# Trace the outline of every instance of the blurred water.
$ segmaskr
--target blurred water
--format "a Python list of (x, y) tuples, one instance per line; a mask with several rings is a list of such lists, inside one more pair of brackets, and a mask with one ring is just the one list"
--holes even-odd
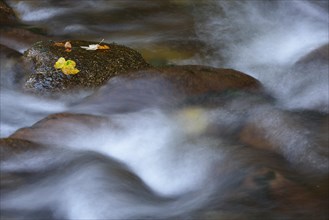
[[(14, 191), (3, 182), (1, 208), (5, 216), (33, 218), (76, 219), (300, 219), (311, 219), (316, 212), (319, 219), (326, 219), (328, 213), (323, 208), (323, 201), (312, 198), (299, 183), (312, 185), (328, 173), (328, 130), (324, 120), (329, 111), (329, 89), (328, 62), (312, 62), (304, 66), (296, 66), (296, 61), (313, 50), (328, 43), (328, 1), (322, 1), (159, 1), (86, 1), (53, 1), (27, 1), (7, 0), (23, 22), (34, 27), (43, 28), (49, 37), (60, 39), (78, 39), (121, 43), (136, 49), (151, 63), (170, 64), (198, 64), (237, 69), (258, 78), (275, 101), (245, 93), (212, 98), (215, 106), (177, 102), (186, 98), (172, 90), (171, 86), (161, 81), (137, 80), (130, 89), (123, 90), (112, 81), (99, 91), (104, 94), (94, 101), (84, 98), (89, 95), (88, 91), (55, 99), (41, 98), (19, 92), (14, 86), (13, 68), (17, 63), (11, 58), (1, 56), (1, 137), (7, 137), (19, 128), (30, 126), (47, 115), (60, 112), (82, 113), (104, 117), (102, 122), (95, 124), (77, 120), (62, 119), (61, 123), (51, 123), (45, 128), (34, 128), (33, 141), (45, 147), (40, 151), (30, 151), (1, 161), (1, 172), (13, 176)], [(239, 138), (238, 134), (246, 125), (256, 124), (260, 131), (276, 147), (276, 154), (246, 147)], [(281, 192), (292, 207), (288, 211), (281, 207)], [(302, 210), (304, 199), (315, 205)], [(274, 174), (274, 180), (265, 175)], [(275, 194), (268, 195), (268, 188)]]

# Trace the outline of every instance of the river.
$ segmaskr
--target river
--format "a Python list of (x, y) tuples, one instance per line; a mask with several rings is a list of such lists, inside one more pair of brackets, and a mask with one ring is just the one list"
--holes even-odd
[[(27, 1), (7, 0), (8, 4), (13, 8), (23, 23), (50, 39), (73, 39), (112, 42), (126, 45), (140, 52), (149, 63), (157, 66), (194, 64), (239, 70), (252, 76), (260, 81), (271, 100), (261, 100), (245, 94), (219, 98), (217, 108), (200, 105), (177, 109), (154, 107), (139, 111), (109, 113), (103, 109), (108, 107), (107, 103), (95, 105), (76, 105), (89, 93), (85, 92), (55, 99), (42, 98), (21, 92), (14, 87), (10, 73), (17, 63), (1, 62), (1, 137), (7, 137), (20, 128), (32, 125), (50, 114), (64, 112), (102, 116), (110, 120), (92, 128), (87, 124), (68, 123), (50, 129), (49, 134), (39, 138), (40, 143), (47, 146), (47, 150), (27, 153), (1, 162), (2, 173), (21, 173), (25, 183), (19, 183), (15, 190), (4, 191), (1, 205), (5, 217), (33, 219), (218, 219), (327, 219), (329, 214), (324, 207), (329, 203), (320, 193), (328, 193), (328, 184), (321, 185), (328, 177), (328, 164), (329, 62), (312, 61), (306, 65), (299, 65), (298, 61), (316, 49), (329, 43), (329, 6), (327, 1), (296, 0), (286, 1), (171, 0), (165, 1), (138, 0), (56, 1)], [(245, 147), (235, 134), (246, 121), (251, 124), (258, 124), (264, 137), (279, 146), (276, 153)], [(137, 91), (133, 92), (134, 100), (107, 100), (112, 106), (143, 101), (151, 98)], [(21, 52), (25, 51), (31, 45), (18, 43), (10, 46)], [(215, 127), (216, 136), (204, 127)], [(121, 97), (131, 97), (131, 93), (122, 92)], [(165, 103), (172, 102), (171, 98), (166, 97)]]

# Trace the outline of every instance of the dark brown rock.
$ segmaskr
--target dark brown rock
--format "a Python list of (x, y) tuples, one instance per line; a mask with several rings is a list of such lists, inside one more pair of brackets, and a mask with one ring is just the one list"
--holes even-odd
[(146, 71), (132, 72), (122, 77), (128, 77), (131, 79), (141, 78), (146, 77), (146, 78), (159, 77), (159, 76), (172, 83), (177, 90), (183, 92), (188, 95), (199, 95), (205, 93), (218, 92), (222, 92), (226, 90), (243, 90), (256, 91), (261, 89), (261, 85), (259, 81), (252, 77), (244, 73), (231, 69), (216, 68), (207, 66), (195, 65), (186, 65), (182, 66), (178, 66), (168, 67), (149, 69)]
[(304, 65), (308, 64), (312, 62), (316, 62), (329, 63), (329, 44), (325, 44), (320, 47), (313, 50), (298, 60), (296, 64), (299, 65)]
[(150, 107), (169, 108), (181, 103), (188, 99), (195, 99), (198, 103), (206, 104), (214, 101), (212, 97), (218, 97), (220, 93), (227, 93), (244, 92), (262, 94), (262, 86), (257, 80), (241, 72), (230, 69), (222, 69), (205, 66), (191, 65), (180, 66), (157, 68), (150, 68), (146, 70), (135, 71), (112, 78), (109, 82), (95, 93), (81, 102), (76, 108), (79, 111), (86, 112), (97, 111), (100, 113), (130, 112)]
[(19, 88), (19, 84), (21, 79), (22, 79), (23, 74), (22, 70), (23, 66), (21, 65), (22, 61), (21, 63), (22, 54), (12, 49), (0, 44), (0, 65), (1, 69), (0, 74), (0, 84), (2, 88)]
[(1, 30), (0, 40), (0, 44), (6, 45), (6, 46), (22, 53), (29, 48), (36, 42), (49, 39), (45, 36), (40, 34), (41, 33), (36, 33), (26, 28), (29, 28), (27, 27), (20, 27), (16, 26), (14, 27), (6, 27), (2, 29)]
[(53, 140), (57, 140), (57, 142), (61, 142), (65, 143), (66, 140), (65, 137), (74, 135), (83, 130), (91, 131), (96, 129), (104, 125), (108, 125), (109, 121), (107, 118), (103, 117), (84, 114), (62, 113), (58, 113), (50, 115), (36, 123), (30, 127), (20, 129), (10, 136), (10, 138), (26, 140), (31, 141), (38, 143), (49, 144), (53, 144)]
[(1, 139), (0, 140), (0, 160), (8, 159), (10, 157), (19, 154), (29, 151), (31, 151), (38, 150), (42, 148), (42, 146), (37, 144), (30, 141), (20, 139), (10, 138), (3, 138)]
[(17, 51), (10, 48), (4, 45), (0, 44), (0, 58), (18, 58), (22, 56), (22, 54)]
[(1, 27), (15, 24), (19, 23), (18, 22), (17, 18), (13, 10), (2, 0), (0, 0), (0, 25), (3, 26)]
[[(108, 44), (102, 43), (102, 45), (107, 45), (110, 49), (98, 50), (86, 50), (79, 47), (98, 43), (92, 42), (74, 40), (70, 42), (72, 46), (72, 50), (69, 52), (62, 46), (58, 46), (60, 43), (65, 44), (65, 42), (43, 41), (36, 43), (28, 50), (24, 54), (24, 59), (30, 68), (30, 72), (27, 74), (24, 89), (39, 94), (50, 94), (59, 92), (63, 93), (77, 89), (94, 89), (104, 84), (112, 77), (129, 71), (143, 69), (149, 67), (140, 54), (132, 49), (121, 45), (113, 44)], [(76, 62), (76, 68), (81, 71), (75, 75), (66, 75), (59, 69), (55, 69), (54, 65), (60, 57), (72, 60)]]
[(271, 151), (283, 156), (288, 161), (297, 169), (305, 173), (310, 172), (315, 175), (315, 172), (322, 175), (328, 173), (329, 164), (328, 163), (329, 152), (328, 145), (328, 115), (321, 114), (314, 112), (286, 112), (276, 109), (262, 108), (251, 111), (240, 131), (239, 138), (242, 143), (251, 147), (267, 151)]

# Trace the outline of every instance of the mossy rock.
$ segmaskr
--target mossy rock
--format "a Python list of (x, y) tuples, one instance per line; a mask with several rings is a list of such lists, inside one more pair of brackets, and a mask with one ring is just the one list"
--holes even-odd
[[(101, 43), (101, 45), (107, 45), (109, 49), (87, 50), (80, 47), (98, 43), (85, 41), (73, 40), (69, 42), (72, 44), (72, 49), (69, 53), (64, 46), (58, 46), (60, 43), (65, 44), (65, 42), (43, 41), (38, 42), (25, 52), (23, 58), (26, 64), (28, 72), (24, 80), (24, 90), (39, 94), (45, 94), (45, 95), (68, 92), (77, 89), (95, 89), (106, 83), (112, 77), (130, 71), (144, 69), (150, 66), (137, 51), (122, 45)], [(74, 75), (66, 75), (59, 69), (55, 69), (54, 65), (61, 56), (68, 60), (72, 60), (76, 62), (76, 67), (80, 72)]]

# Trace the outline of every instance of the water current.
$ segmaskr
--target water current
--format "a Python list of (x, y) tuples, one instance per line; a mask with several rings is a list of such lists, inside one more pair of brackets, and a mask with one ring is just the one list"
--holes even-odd
[[(20, 128), (30, 126), (50, 114), (64, 112), (71, 114), (82, 113), (102, 118), (101, 122), (94, 125), (82, 121), (68, 120), (39, 131), (37, 141), (45, 149), (29, 151), (1, 161), (1, 173), (18, 175), (19, 180), (1, 184), (12, 187), (2, 189), (1, 208), (4, 218), (25, 219), (233, 219), (327, 219), (328, 172), (329, 166), (328, 155), (329, 71), (328, 60), (312, 60), (305, 65), (297, 63), (311, 52), (329, 43), (329, 6), (327, 1), (296, 0), (282, 1), (233, 0), (195, 1), (176, 0), (168, 1), (134, 0), (27, 1), (7, 0), (8, 4), (14, 9), (21, 21), (52, 39), (74, 39), (111, 42), (126, 45), (139, 51), (147, 61), (155, 65), (175, 65), (194, 64), (239, 70), (259, 80), (270, 98), (261, 98), (248, 94), (228, 95), (212, 97), (218, 105), (210, 106), (200, 103), (175, 106), (174, 99), (182, 95), (164, 86), (160, 87), (151, 82), (141, 84), (128, 91), (118, 89), (119, 97), (106, 96), (96, 103), (82, 102), (90, 91), (84, 91), (55, 99), (42, 98), (21, 92), (14, 87), (14, 79), (9, 76), (17, 64), (11, 59), (1, 59), (1, 138), (7, 137)], [(242, 130), (246, 124), (257, 125), (260, 134), (277, 147), (276, 152), (249, 147), (241, 141)], [(19, 43), (9, 45), (21, 53), (32, 45)], [(157, 90), (156, 94), (148, 94), (147, 89)], [(119, 106), (124, 106), (128, 111), (121, 112)], [(145, 108), (135, 107), (145, 104)]]

